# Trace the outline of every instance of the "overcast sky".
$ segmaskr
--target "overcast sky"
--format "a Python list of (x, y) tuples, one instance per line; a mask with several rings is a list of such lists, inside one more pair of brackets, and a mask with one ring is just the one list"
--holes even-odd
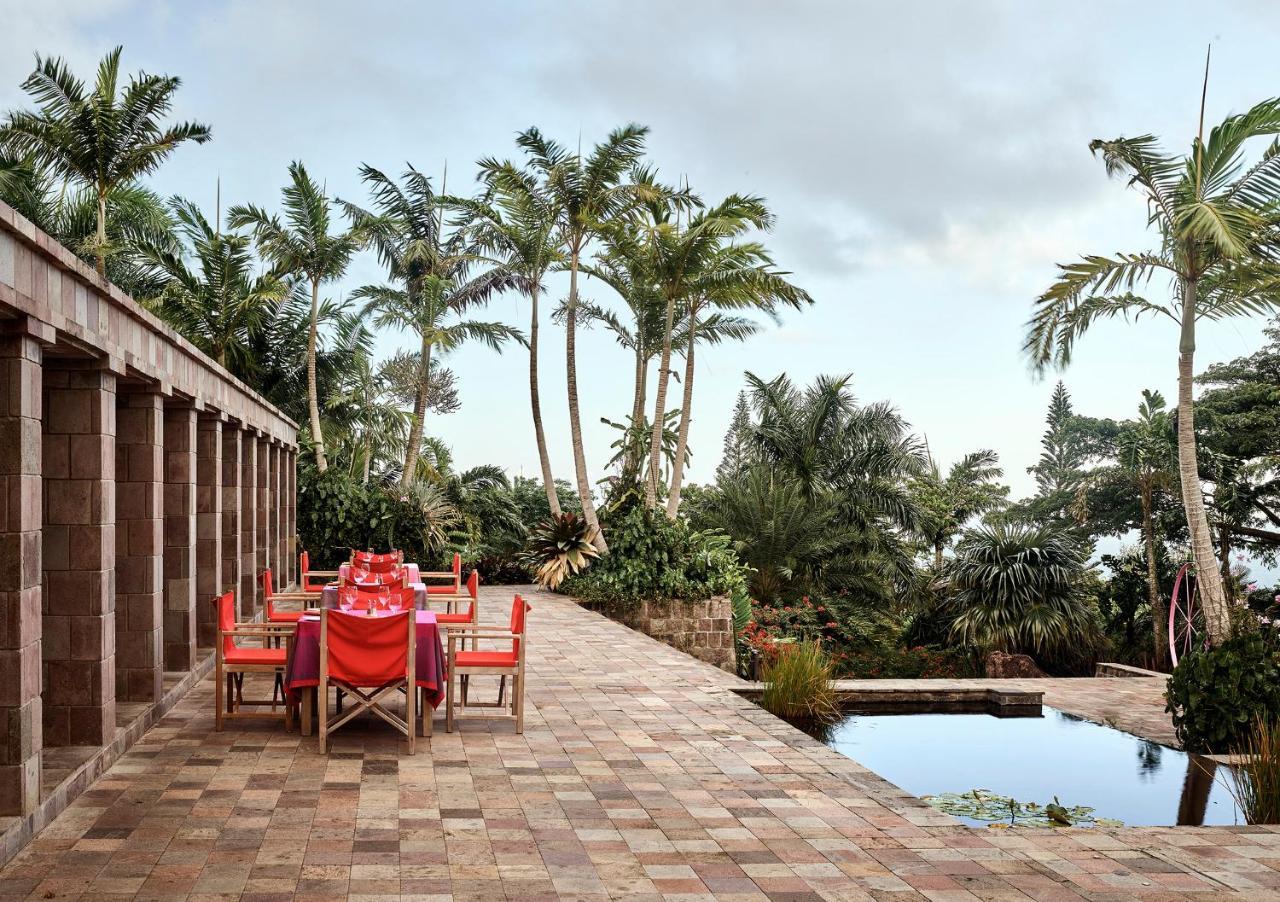
[[(1054, 276), (1054, 264), (1085, 253), (1149, 248), (1142, 200), (1106, 175), (1087, 149), (1089, 139), (1151, 132), (1181, 152), (1194, 134), (1205, 47), (1215, 45), (1208, 106), (1214, 121), (1280, 91), (1280, 3), (964, 2), (542, 2), (538, 3), (146, 2), (0, 0), (0, 109), (26, 103), (18, 87), (38, 52), (65, 56), (85, 79), (112, 45), (125, 45), (123, 68), (180, 75), (179, 115), (212, 125), (213, 142), (179, 149), (153, 182), (212, 208), (219, 175), (224, 206), (248, 200), (274, 208), (289, 160), (300, 159), (339, 196), (364, 199), (356, 169), (362, 161), (398, 173), (406, 161), (431, 173), (448, 166), (451, 191), (471, 184), (476, 158), (515, 155), (514, 135), (532, 124), (568, 144), (590, 144), (628, 120), (651, 126), (651, 159), (669, 180), (684, 178), (708, 201), (738, 190), (765, 196), (779, 218), (769, 245), (817, 303), (747, 343), (701, 352), (692, 433), (694, 482), (711, 478), (743, 370), (807, 380), (820, 373), (851, 373), (858, 399), (893, 401), (944, 463), (976, 447), (997, 449), (1017, 495), (1027, 493), (1052, 380), (1034, 379), (1019, 351), (1032, 300)], [(449, 361), (459, 377), (463, 410), (426, 424), (452, 446), (461, 466), (497, 462), (515, 473), (536, 474), (524, 353), (466, 348)], [(1065, 379), (1080, 411), (1099, 416), (1130, 417), (1144, 387), (1174, 395), (1177, 338), (1168, 324), (1116, 322), (1086, 337)], [(592, 477), (599, 478), (613, 436), (599, 417), (622, 418), (630, 407), (630, 361), (604, 333), (580, 339), (581, 402)], [(563, 381), (563, 332), (546, 329), (543, 353), (543, 404), (556, 474), (572, 477)], [(1203, 330), (1197, 368), (1255, 350), (1262, 324), (1243, 320)], [(512, 296), (493, 303), (488, 315), (527, 328), (527, 303)], [(335, 295), (382, 277), (369, 254), (358, 261)], [(386, 335), (382, 350), (409, 344), (407, 336)], [(588, 285), (593, 300), (613, 301), (603, 289)]]

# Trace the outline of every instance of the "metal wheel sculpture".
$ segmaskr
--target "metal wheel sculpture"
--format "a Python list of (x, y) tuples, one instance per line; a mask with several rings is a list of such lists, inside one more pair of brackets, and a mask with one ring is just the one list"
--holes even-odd
[(1187, 561), (1178, 570), (1169, 606), (1169, 624), (1168, 628), (1170, 659), (1175, 667), (1181, 657), (1197, 648), (1207, 647), (1208, 637), (1205, 629), (1203, 608), (1199, 596), (1194, 564)]

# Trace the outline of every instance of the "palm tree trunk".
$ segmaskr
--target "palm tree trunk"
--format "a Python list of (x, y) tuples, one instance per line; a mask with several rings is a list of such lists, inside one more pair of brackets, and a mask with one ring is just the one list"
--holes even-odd
[[(637, 334), (636, 340), (634, 372), (633, 401), (629, 425), (631, 429), (636, 429), (644, 417), (644, 406), (646, 397), (647, 367), (644, 353), (644, 349)], [(627, 467), (638, 476), (643, 470), (642, 462), (644, 455), (639, 448), (629, 448), (628, 455)]]
[(319, 280), (312, 279), (312, 298), (307, 347), (307, 387), (310, 427), (318, 472), (323, 473), (327, 471), (328, 465), (324, 445), (318, 402), (318, 393), (316, 369), (317, 358), (319, 300)]
[(100, 188), (97, 195), (97, 217), (96, 238), (97, 244), (96, 255), (96, 267), (98, 275), (105, 278), (106, 211), (106, 192)]
[(424, 427), (426, 406), (429, 390), (431, 351), (431, 345), (424, 337), (421, 348), (419, 377), (406, 452), (400, 483), (403, 487), (410, 485), (416, 480), (416, 468), (419, 457)]
[(1166, 662), (1168, 640), (1166, 614), (1160, 591), (1157, 556), (1152, 509), (1152, 491), (1150, 485), (1144, 480), (1141, 488), (1142, 528), (1146, 554), (1148, 594), (1153, 623), (1153, 661), (1156, 670), (1163, 670)]
[(663, 428), (665, 424), (664, 417), (672, 344), (675, 302), (673, 297), (668, 299), (662, 350), (656, 390), (654, 419), (651, 428), (649, 455), (649, 464), (646, 487), (646, 506), (651, 509), (657, 507), (657, 487), (660, 464)]
[(571, 253), (570, 268), (570, 294), (566, 317), (566, 377), (572, 448), (574, 457), (576, 482), (585, 521), (594, 531), (595, 538), (592, 544), (602, 553), (607, 551), (607, 544), (594, 507), (586, 465), (580, 418), (576, 373), (576, 329), (578, 252), (575, 248)]
[(551, 514), (557, 517), (561, 516), (561, 509), (550, 463), (541, 413), (539, 381), (538, 376), (538, 337), (539, 325), (538, 302), (538, 288), (535, 283), (530, 291), (531, 307), (531, 322), (529, 348), (529, 370), (531, 409), (542, 476)]
[(690, 427), (694, 377), (694, 363), (696, 340), (696, 306), (690, 303), (687, 345), (685, 356), (685, 368), (681, 414), (670, 488), (666, 511), (668, 518), (674, 520), (678, 512), (680, 500), (684, 458), (688, 444), (688, 435)]
[(1220, 570), (1224, 587), (1224, 595), (1230, 600), (1234, 600), (1234, 594), (1231, 577), (1231, 565), (1230, 561), (1232, 551), (1231, 530), (1227, 523), (1223, 522), (1218, 524), (1219, 536), (1219, 550)]
[(1229, 629), (1229, 614), (1222, 581), (1218, 569), (1206, 512), (1198, 469), (1197, 449), (1194, 428), (1193, 390), (1195, 340), (1196, 281), (1188, 279), (1183, 281), (1183, 308), (1179, 351), (1177, 439), (1181, 489), (1196, 570), (1198, 587), (1205, 614), (1206, 629), (1210, 643), (1216, 645), (1228, 636)]
[(934, 561), (936, 570), (940, 572), (943, 566), (944, 541), (939, 537), (934, 544)]

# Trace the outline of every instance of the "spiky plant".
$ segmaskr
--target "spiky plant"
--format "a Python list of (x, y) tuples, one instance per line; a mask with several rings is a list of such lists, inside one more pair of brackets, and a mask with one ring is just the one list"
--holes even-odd
[(533, 571), (538, 584), (551, 589), (557, 588), (564, 579), (585, 569), (599, 554), (594, 545), (596, 529), (576, 514), (568, 512), (542, 520), (530, 530), (524, 559)]

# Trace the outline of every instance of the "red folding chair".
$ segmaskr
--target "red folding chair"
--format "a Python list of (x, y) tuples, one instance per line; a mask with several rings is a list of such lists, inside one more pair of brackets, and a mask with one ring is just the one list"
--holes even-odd
[(453, 556), (452, 567), (449, 571), (436, 571), (420, 572), (420, 577), (425, 583), (427, 579), (448, 580), (448, 584), (440, 585), (427, 585), (427, 594), (450, 595), (459, 595), (461, 591), (461, 555), (456, 552)]
[[(507, 676), (512, 678), (511, 715), (515, 717), (517, 734), (523, 731), (525, 665), (525, 636), (526, 612), (531, 609), (518, 594), (513, 602), (509, 629), (489, 628), (450, 629), (448, 633), (448, 680), (446, 714), (446, 730), (452, 733), (455, 714), (455, 693), (461, 690), (461, 704), (457, 705), (460, 717), (467, 707), (505, 708), (504, 693)], [(467, 700), (467, 687), (470, 677), (479, 675), (497, 675), (501, 678), (497, 703), (472, 703)], [(458, 647), (459, 641), (467, 638), (493, 640), (511, 640), (511, 649), (491, 650), (463, 650)]]
[[(326, 752), (328, 735), (364, 711), (370, 711), (407, 736), (410, 755), (415, 751), (415, 705), (417, 697), (415, 680), (416, 620), (413, 611), (376, 617), (326, 609), (321, 612), (320, 669), (318, 695), (321, 711), (319, 730), (319, 747), (322, 754)], [(330, 719), (328, 693), (330, 684), (351, 698), (351, 707)], [(402, 689), (405, 695), (405, 715), (403, 719), (384, 706), (384, 699), (398, 697)]]
[(408, 585), (409, 570), (401, 565), (393, 569), (379, 572), (362, 569), (354, 565), (349, 565), (346, 576), (339, 575), (339, 584), (372, 585), (393, 585), (398, 583)]
[[(303, 615), (305, 607), (318, 603), (320, 595), (313, 593), (278, 593), (274, 591), (272, 570), (268, 568), (263, 571), (262, 580), (264, 595), (266, 620), (270, 623), (281, 623), (296, 624)], [(287, 609), (276, 606), (281, 601), (301, 605), (296, 609)]]
[[(467, 580), (466, 588), (469, 598), (466, 612), (453, 611), (456, 602), (461, 603), (455, 598), (444, 599), (428, 594), (427, 599), (428, 604), (444, 600), (448, 601), (448, 611), (436, 614), (437, 624), (443, 629), (462, 629), (479, 627), (478, 608), (478, 589), (480, 578), (477, 570), (473, 570)], [(474, 648), (475, 642), (473, 637), (472, 642)]]
[[(233, 590), (216, 598), (218, 630), (216, 647), (215, 702), (215, 729), (222, 732), (225, 718), (260, 716), (276, 716), (277, 703), (282, 708), (287, 729), (292, 727), (291, 708), (284, 699), (282, 677), (294, 631), (294, 624), (235, 623), (235, 596)], [(273, 694), (271, 700), (243, 699), (243, 678), (245, 673), (268, 673), (274, 676)], [(265, 645), (274, 639), (278, 643), (281, 638), (285, 639), (285, 647), (242, 648), (235, 643), (239, 637), (260, 639)], [(262, 707), (270, 705), (271, 714), (239, 710), (244, 706)]]
[(338, 571), (319, 571), (311, 569), (308, 552), (302, 551), (299, 557), (299, 564), (300, 584), (304, 593), (321, 593), (327, 583), (337, 579), (339, 575)]
[(403, 552), (398, 550), (393, 551), (386, 554), (374, 554), (370, 552), (363, 552), (353, 549), (350, 563), (359, 568), (374, 572), (386, 572), (400, 566), (403, 562)]

